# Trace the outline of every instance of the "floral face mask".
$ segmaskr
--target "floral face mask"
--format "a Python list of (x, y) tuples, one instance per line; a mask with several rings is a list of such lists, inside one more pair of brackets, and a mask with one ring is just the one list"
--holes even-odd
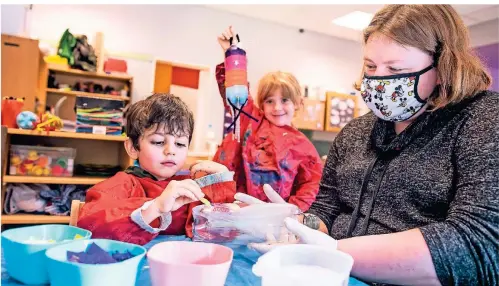
[(399, 122), (407, 120), (413, 116), (425, 106), (427, 101), (420, 98), (417, 91), (420, 76), (432, 69), (435, 65), (431, 65), (420, 71), (412, 73), (384, 76), (364, 76), (361, 86), (361, 95), (368, 107), (380, 118), (387, 121)]

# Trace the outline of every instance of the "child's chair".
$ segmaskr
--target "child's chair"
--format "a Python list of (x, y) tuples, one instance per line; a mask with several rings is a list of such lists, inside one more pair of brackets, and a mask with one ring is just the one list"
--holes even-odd
[(78, 225), (77, 224), (80, 209), (82, 208), (85, 203), (78, 200), (72, 200), (70, 214), (70, 220), (69, 225), (74, 226)]

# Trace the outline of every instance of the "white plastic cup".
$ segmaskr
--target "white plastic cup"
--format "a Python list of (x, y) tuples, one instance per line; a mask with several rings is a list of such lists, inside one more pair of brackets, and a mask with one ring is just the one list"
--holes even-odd
[(261, 256), (253, 267), (253, 273), (257, 276), (262, 277), (262, 286), (276, 286), (280, 285), (293, 286), (303, 286), (307, 285), (322, 286), (348, 286), (349, 277), (354, 261), (351, 256), (343, 252), (315, 245), (295, 244), (292, 245), (280, 246)]

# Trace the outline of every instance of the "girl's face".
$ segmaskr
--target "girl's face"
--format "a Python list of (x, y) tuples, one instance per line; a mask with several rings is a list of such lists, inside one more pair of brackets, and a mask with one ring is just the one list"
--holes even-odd
[(276, 89), (271, 95), (264, 100), (263, 105), (263, 111), (266, 119), (276, 126), (290, 126), (296, 109), (295, 105), (290, 98), (282, 98), (282, 92), (280, 89)]

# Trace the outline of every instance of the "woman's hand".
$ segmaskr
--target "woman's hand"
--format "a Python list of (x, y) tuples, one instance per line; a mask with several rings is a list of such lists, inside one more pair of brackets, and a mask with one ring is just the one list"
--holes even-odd
[[(337, 241), (327, 234), (320, 231), (314, 230), (302, 224), (303, 219), (303, 215), (299, 215), (298, 220), (289, 217), (284, 219), (285, 228), (281, 229), (280, 234), (277, 240), (273, 234), (267, 234), (266, 237), (267, 241), (264, 243), (251, 243), (247, 246), (261, 253), (267, 252), (275, 247), (288, 244), (301, 243), (327, 246), (329, 249), (337, 249)], [(299, 211), (298, 207), (288, 203), (269, 185), (265, 184), (263, 188), (264, 192), (271, 202), (272, 203), (266, 203), (258, 199), (243, 193), (236, 193), (235, 198), (237, 200), (250, 205), (243, 208), (239, 211), (246, 212), (250, 212), (254, 210), (257, 214), (263, 211), (258, 209), (259, 205), (265, 204), (267, 211), (281, 212), (285, 207), (296, 208), (297, 214)]]
[(284, 223), (287, 231), (282, 230), (278, 241), (272, 236), (268, 236), (266, 243), (251, 243), (247, 246), (261, 253), (265, 253), (276, 247), (289, 244), (300, 243), (307, 244), (324, 246), (330, 249), (337, 249), (337, 241), (328, 235), (320, 231), (312, 229), (291, 218), (285, 218)]

